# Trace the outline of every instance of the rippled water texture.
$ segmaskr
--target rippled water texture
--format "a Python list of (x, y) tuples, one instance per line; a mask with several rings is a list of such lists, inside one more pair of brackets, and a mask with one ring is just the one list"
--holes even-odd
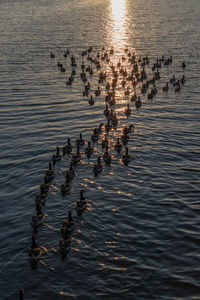
[[(24, 288), (26, 300), (84, 299), (160, 299), (199, 299), (200, 291), (199, 251), (200, 241), (200, 215), (199, 174), (200, 144), (199, 133), (200, 57), (199, 40), (200, 0), (194, 0), (148, 0), (95, 0), (76, 0), (34, 1), (0, 0), (1, 53), (0, 58), (0, 114), (1, 160), (0, 261), (1, 299), (18, 299), (19, 288)], [(104, 45), (107, 50), (114, 46), (115, 51), (114, 64), (119, 60), (126, 46), (139, 57), (149, 55), (151, 66), (161, 55), (173, 56), (173, 64), (167, 68), (161, 69), (161, 79), (158, 84), (158, 93), (154, 101), (148, 101), (146, 95), (142, 97), (143, 106), (138, 111), (131, 101), (132, 115), (127, 119), (123, 113), (128, 100), (118, 88), (116, 110), (119, 116), (119, 126), (108, 135), (112, 146), (124, 126), (131, 123), (135, 125), (135, 132), (130, 134), (129, 149), (132, 159), (128, 166), (124, 166), (112, 147), (113, 163), (109, 166), (105, 166), (102, 174), (95, 178), (91, 169), (98, 156), (102, 154), (100, 141), (95, 144), (95, 152), (89, 160), (84, 156), (76, 171), (70, 195), (63, 198), (60, 192), (60, 186), (71, 159), (66, 155), (55, 167), (56, 175), (51, 187), (44, 212), (47, 216), (45, 224), (38, 232), (37, 242), (44, 247), (43, 257), (36, 270), (31, 269), (27, 257), (27, 251), (31, 244), (31, 217), (35, 209), (34, 200), (55, 147), (64, 145), (69, 136), (74, 144), (81, 131), (85, 139), (89, 139), (92, 130), (102, 122), (107, 122), (102, 112), (105, 106), (103, 94), (97, 98), (94, 106), (89, 106), (86, 98), (82, 96), (83, 85), (80, 78), (81, 51), (93, 46), (95, 52), (99, 51)], [(61, 259), (58, 249), (59, 226), (71, 208), (76, 223), (71, 251), (66, 259)], [(164, 94), (161, 87), (173, 74), (180, 78), (184, 73), (187, 81), (179, 94), (170, 87), (169, 93)], [(65, 82), (71, 71), (69, 58), (64, 59), (63, 54), (67, 47), (76, 58), (78, 65), (75, 81), (71, 88), (66, 88)], [(81, 188), (85, 188), (90, 207), (81, 217), (77, 217), (74, 208)], [(90, 80), (93, 92), (97, 86), (97, 70)], [(61, 73), (57, 67), (57, 59), (66, 66), (66, 73)], [(55, 52), (56, 58), (51, 60), (49, 51)], [(186, 70), (181, 69), (182, 61), (186, 61)]]

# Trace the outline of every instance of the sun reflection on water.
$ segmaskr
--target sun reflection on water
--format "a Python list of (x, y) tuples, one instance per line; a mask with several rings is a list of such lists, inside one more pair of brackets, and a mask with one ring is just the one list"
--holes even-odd
[(127, 42), (127, 32), (126, 25), (127, 21), (126, 6), (126, 0), (110, 0), (111, 8), (111, 24), (110, 35), (111, 41), (115, 49), (120, 52), (125, 46)]

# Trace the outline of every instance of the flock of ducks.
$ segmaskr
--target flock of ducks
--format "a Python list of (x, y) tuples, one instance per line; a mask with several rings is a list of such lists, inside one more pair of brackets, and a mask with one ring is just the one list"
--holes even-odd
[[(33, 229), (32, 238), (32, 244), (28, 252), (28, 256), (31, 263), (35, 265), (42, 255), (42, 251), (41, 247), (37, 245), (35, 238), (39, 228), (44, 222), (45, 217), (42, 210), (48, 197), (48, 193), (52, 182), (55, 176), (55, 171), (53, 167), (66, 155), (71, 156), (70, 166), (65, 175), (65, 180), (61, 185), (60, 189), (63, 197), (70, 193), (71, 185), (76, 173), (76, 168), (82, 159), (83, 151), (89, 159), (94, 151), (94, 143), (98, 141), (102, 149), (102, 155), (98, 156), (96, 164), (94, 164), (93, 169), (94, 176), (98, 176), (104, 169), (102, 162), (106, 165), (112, 164), (111, 146), (119, 156), (123, 150), (124, 152), (121, 157), (122, 163), (127, 166), (130, 162), (132, 157), (129, 152), (128, 143), (130, 138), (129, 134), (134, 132), (135, 128), (133, 124), (126, 125), (112, 146), (109, 140), (109, 136), (112, 130), (118, 127), (119, 117), (115, 108), (118, 101), (118, 92), (123, 93), (124, 97), (128, 102), (124, 109), (124, 114), (126, 118), (130, 117), (132, 110), (129, 104), (134, 103), (136, 110), (142, 106), (142, 96), (146, 95), (147, 99), (151, 100), (155, 98), (157, 93), (157, 82), (161, 79), (160, 72), (161, 68), (171, 65), (173, 62), (172, 56), (166, 58), (163, 56), (155, 61), (151, 67), (148, 55), (136, 58), (136, 54), (125, 47), (124, 53), (116, 62), (115, 52), (114, 48), (107, 50), (103, 47), (100, 51), (95, 52), (91, 46), (86, 50), (81, 53), (82, 60), (80, 77), (77, 75), (77, 64), (75, 56), (71, 54), (69, 48), (64, 52), (63, 56), (65, 60), (70, 56), (71, 73), (66, 82), (66, 86), (70, 88), (73, 86), (75, 78), (79, 78), (82, 82), (83, 89), (82, 93), (83, 97), (87, 97), (89, 105), (94, 105), (97, 97), (103, 97), (105, 102), (105, 107), (103, 111), (106, 121), (93, 129), (90, 140), (86, 141), (81, 133), (73, 146), (69, 137), (66, 144), (61, 149), (57, 146), (55, 154), (52, 155), (48, 168), (45, 172), (44, 183), (40, 185), (40, 189), (35, 199), (35, 212), (32, 216), (31, 224)], [(72, 211), (68, 211), (68, 220), (64, 220), (60, 226), (60, 231), (61, 237), (58, 244), (59, 249), (63, 253), (68, 253), (71, 248), (72, 236), (75, 224), (72, 215)], [(174, 74), (162, 88), (163, 93), (167, 93), (171, 85), (178, 94), (185, 82), (185, 74), (178, 80)], [(75, 207), (78, 215), (81, 216), (87, 206), (87, 200), (85, 197), (85, 190), (80, 190), (80, 198), (75, 202)], [(89, 81), (95, 73), (98, 82), (96, 88), (93, 90)], [(66, 73), (66, 68), (59, 60), (57, 66), (61, 73)], [(53, 61), (55, 58), (55, 54), (51, 52), (50, 56)], [(186, 66), (184, 61), (181, 66), (184, 70)]]

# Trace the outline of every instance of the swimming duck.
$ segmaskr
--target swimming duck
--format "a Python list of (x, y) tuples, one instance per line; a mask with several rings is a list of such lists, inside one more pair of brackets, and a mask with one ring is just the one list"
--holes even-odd
[(114, 147), (115, 151), (116, 150), (119, 154), (122, 148), (122, 146), (120, 142), (120, 141), (119, 137), (118, 140)]
[(126, 151), (125, 154), (123, 154), (122, 160), (125, 165), (129, 165), (128, 164), (131, 160), (131, 156), (128, 152), (128, 147), (126, 147)]
[(110, 125), (110, 120), (109, 118), (106, 125), (105, 123), (105, 128), (106, 132), (109, 132), (112, 128), (111, 123)]
[(50, 56), (52, 59), (56, 57), (55, 56), (51, 51)]
[(88, 101), (88, 102), (90, 105), (94, 105), (94, 100), (92, 94), (90, 98)]
[(61, 65), (60, 70), (61, 72), (65, 72), (65, 68), (62, 66)]
[(103, 171), (103, 166), (102, 166), (100, 157), (98, 157), (98, 162), (95, 166), (94, 164), (93, 171), (95, 175), (99, 175), (97, 174)]
[(176, 81), (175, 76), (174, 74), (173, 76), (170, 80), (170, 83), (174, 83)]
[(127, 104), (127, 106), (125, 110), (125, 113), (127, 117), (130, 116), (131, 112), (131, 110), (129, 106), (129, 104)]
[(71, 247), (72, 240), (70, 237), (66, 239), (62, 238), (59, 240), (59, 248), (61, 252), (68, 253), (70, 251)]
[(111, 156), (108, 151), (108, 146), (106, 146), (106, 150), (103, 155), (103, 158), (106, 164), (106, 165), (110, 165), (111, 163)]
[(163, 92), (168, 92), (169, 86), (168, 85), (169, 83), (168, 82), (165, 84), (167, 85), (162, 88), (163, 90)]
[(36, 210), (37, 212), (32, 215), (32, 220), (31, 224), (34, 229), (36, 229), (41, 225), (42, 225), (44, 221), (44, 217), (43, 213), (41, 209), (41, 205), (37, 203), (36, 206)]
[(56, 147), (56, 151), (57, 149), (56, 154), (55, 153), (52, 157), (52, 159), (54, 166), (56, 162), (61, 160), (60, 149), (59, 147)]
[(75, 223), (72, 217), (72, 211), (70, 210), (68, 214), (68, 220), (64, 220), (61, 225), (61, 229), (60, 227), (62, 238), (66, 238), (64, 239), (68, 238), (74, 229)]
[(44, 206), (47, 198), (48, 196), (48, 194), (37, 194), (35, 200), (35, 204), (37, 205)]
[(50, 187), (50, 183), (49, 185), (48, 180), (46, 176), (44, 178), (44, 182), (41, 186), (40, 184), (40, 193), (43, 193), (41, 194), (45, 193), (44, 194), (47, 193), (48, 193)]
[(128, 143), (129, 139), (129, 136), (125, 131), (121, 137), (121, 140), (124, 145), (126, 145)]
[(63, 147), (62, 152), (63, 150), (63, 155), (68, 154), (70, 154), (72, 151), (72, 146), (70, 140), (70, 138), (68, 138), (68, 144)]
[(101, 143), (102, 147), (102, 148), (106, 148), (108, 145), (108, 141), (106, 133), (103, 140), (102, 141), (102, 145)]
[(175, 88), (175, 92), (180, 92), (181, 88), (180, 85)]
[(135, 102), (137, 100), (137, 96), (135, 91), (134, 93), (131, 97), (131, 102)]
[(51, 162), (49, 162), (49, 169), (45, 172), (48, 183), (49, 181), (50, 183), (53, 179), (55, 174), (55, 172), (52, 168)]
[(113, 113), (111, 117), (111, 122), (113, 126), (117, 126), (118, 124), (118, 119), (116, 113)]
[(93, 131), (94, 135), (100, 135), (102, 133), (102, 129), (103, 123), (100, 123), (99, 127), (96, 127)]
[(186, 66), (185, 61), (183, 61), (181, 67), (182, 65), (183, 70)]
[(77, 153), (75, 154), (73, 154), (72, 159), (73, 164), (76, 165), (81, 159), (81, 155), (79, 149), (79, 145), (77, 148)]
[(80, 146), (79, 147), (84, 145), (85, 141), (84, 143), (84, 140), (82, 136), (82, 133), (80, 133), (80, 138), (76, 140), (76, 146)]
[(134, 125), (132, 124), (130, 124), (129, 127), (126, 127), (126, 134), (131, 133), (129, 132), (134, 132)]
[(142, 105), (142, 103), (140, 97), (138, 97), (138, 98), (135, 102), (135, 106), (138, 110)]
[(67, 172), (69, 176), (69, 179), (72, 180), (73, 179), (75, 175), (75, 171), (73, 167), (73, 162), (70, 162), (70, 167), (68, 171)]
[(61, 188), (61, 192), (63, 196), (64, 196), (70, 192), (71, 187), (70, 182), (71, 180), (68, 173), (66, 175), (66, 181), (62, 183)]
[(97, 97), (98, 95), (99, 97), (101, 93), (99, 85), (98, 88), (95, 92), (95, 96)]
[(184, 84), (185, 82), (185, 75), (183, 75), (180, 81), (181, 81), (181, 84)]
[(92, 142), (88, 141), (88, 147), (85, 148), (85, 152), (88, 157), (90, 157), (90, 156), (93, 152), (93, 148), (91, 147), (91, 143)]
[(83, 190), (81, 190), (80, 193), (80, 200), (77, 200), (76, 203), (76, 208), (77, 212), (79, 215), (82, 214), (83, 211), (85, 210), (87, 202), (83, 194), (84, 193), (86, 192)]
[(30, 249), (28, 251), (28, 258), (31, 263), (37, 263), (37, 261), (41, 258), (42, 252), (42, 251), (38, 245), (36, 243), (34, 234), (32, 234), (32, 245)]

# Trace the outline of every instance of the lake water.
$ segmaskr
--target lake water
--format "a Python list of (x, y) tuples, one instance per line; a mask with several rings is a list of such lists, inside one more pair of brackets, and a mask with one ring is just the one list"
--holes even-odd
[[(18, 299), (19, 288), (24, 288), (26, 300), (78, 299), (82, 300), (99, 299), (149, 299), (200, 299), (200, 258), (199, 254), (200, 240), (200, 137), (200, 106), (199, 102), (200, 88), (200, 55), (199, 40), (200, 0), (194, 0), (148, 0), (78, 0), (25, 0), (0, 0), (1, 53), (0, 81), (1, 193), (0, 228), (0, 271), (1, 299)], [(104, 94), (95, 99), (95, 106), (90, 106), (82, 94), (83, 84), (80, 79), (81, 51), (87, 50), (89, 46), (93, 46), (94, 52), (115, 47), (114, 61), (115, 65), (127, 46), (137, 57), (149, 55), (151, 65), (163, 55), (173, 57), (172, 65), (161, 68), (161, 79), (157, 84), (158, 93), (153, 101), (148, 101), (146, 95), (141, 96), (143, 106), (139, 110), (129, 101), (133, 113), (127, 120), (124, 113), (128, 98), (123, 96), (122, 88), (118, 88), (116, 111), (119, 117), (119, 125), (109, 133), (110, 149), (113, 159), (111, 166), (104, 166), (104, 172), (95, 178), (92, 169), (98, 156), (102, 156), (101, 139), (95, 145), (95, 150), (89, 161), (85, 155), (76, 170), (76, 175), (69, 195), (63, 198), (60, 192), (60, 187), (70, 163), (70, 157), (66, 156), (55, 166), (56, 176), (52, 183), (44, 212), (46, 216), (45, 225), (38, 230), (37, 243), (46, 248), (36, 270), (31, 269), (27, 256), (32, 234), (31, 217), (35, 210), (34, 201), (49, 161), (57, 146), (62, 147), (70, 136), (73, 144), (81, 132), (87, 141), (94, 128), (106, 120), (103, 111), (105, 107)], [(67, 215), (70, 208), (76, 223), (71, 250), (66, 258), (62, 259), (58, 250), (61, 222)], [(129, 149), (132, 159), (128, 166), (124, 166), (112, 146), (126, 124), (135, 124), (135, 132), (130, 134)], [(162, 87), (173, 74), (179, 79), (184, 73), (186, 81), (180, 92), (176, 94), (171, 86), (167, 94), (162, 92)], [(74, 206), (82, 187), (86, 190), (89, 207), (81, 217), (77, 217)], [(70, 59), (62, 56), (68, 47), (77, 60), (77, 74), (70, 90), (65, 83), (71, 72)], [(97, 88), (97, 69), (90, 79), (92, 92)], [(66, 68), (66, 73), (61, 73), (56, 66), (59, 59)], [(183, 70), (180, 65), (184, 60), (187, 67)], [(55, 59), (49, 58), (52, 50), (55, 54)]]

